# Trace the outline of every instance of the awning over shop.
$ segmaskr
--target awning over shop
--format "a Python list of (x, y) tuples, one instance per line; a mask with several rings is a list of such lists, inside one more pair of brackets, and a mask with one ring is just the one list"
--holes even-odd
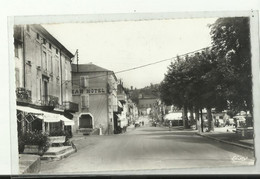
[(182, 113), (168, 113), (170, 114), (166, 114), (164, 117), (165, 120), (181, 120), (182, 118)]
[(45, 122), (52, 123), (62, 121), (64, 121), (64, 125), (74, 125), (74, 121), (73, 121), (69, 119), (68, 119), (62, 115), (58, 114), (51, 113), (29, 107), (23, 106), (17, 106), (16, 109), (22, 111), (29, 113), (31, 113), (38, 118), (41, 119)]
[(67, 117), (61, 116), (61, 120), (64, 121), (64, 125), (66, 126), (70, 126), (74, 125), (74, 121), (66, 118)]

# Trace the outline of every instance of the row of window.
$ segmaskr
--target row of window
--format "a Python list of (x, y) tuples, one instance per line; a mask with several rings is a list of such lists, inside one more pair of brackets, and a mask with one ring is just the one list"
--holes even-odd
[[(43, 37), (41, 38), (40, 34), (38, 33), (36, 33), (36, 39), (39, 41), (42, 39), (42, 44), (45, 45), (47, 44), (47, 42), (45, 38)], [(30, 26), (28, 25), (26, 25), (26, 28), (27, 32), (30, 32)], [(49, 42), (48, 41), (49, 46), (48, 44), (50, 50), (51, 48), (52, 50), (52, 44)], [(59, 50), (60, 49), (56, 48), (56, 54), (59, 54)]]

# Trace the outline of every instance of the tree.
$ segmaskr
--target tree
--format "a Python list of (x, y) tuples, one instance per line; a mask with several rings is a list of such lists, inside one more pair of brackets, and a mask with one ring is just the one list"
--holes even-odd
[(218, 73), (216, 57), (214, 51), (210, 49), (205, 49), (204, 51), (191, 55), (181, 58), (178, 57), (176, 61), (170, 65), (167, 73), (160, 87), (161, 95), (161, 99), (167, 104), (173, 104), (178, 107), (183, 108), (184, 114), (184, 122), (187, 128), (187, 113), (188, 109), (193, 115), (193, 108), (195, 111), (196, 122), (191, 115), (191, 121), (194, 125), (199, 119), (199, 110), (205, 107), (208, 111), (209, 123), (209, 130), (214, 130), (214, 127), (211, 112), (211, 108), (215, 107), (220, 109), (226, 107), (226, 101), (221, 94), (218, 89), (219, 73)]
[(216, 52), (218, 64), (218, 69), (222, 77), (221, 83), (219, 84), (219, 88), (221, 92), (229, 102), (229, 108), (234, 111), (249, 110), (252, 115), (252, 85), (251, 62), (250, 44), (250, 40), (249, 17), (236, 17), (234, 18), (222, 18), (218, 19), (215, 23), (210, 26), (211, 30), (211, 37), (213, 42), (214, 48)]
[(230, 109), (233, 111), (248, 110), (252, 113), (252, 88), (250, 44), (249, 31), (249, 18), (219, 18), (214, 24), (210, 26), (213, 48), (204, 50), (201, 52), (181, 58), (177, 57), (176, 61), (170, 65), (164, 79), (161, 83), (159, 88), (161, 100), (169, 105), (172, 104), (184, 110), (184, 122), (186, 125), (187, 119), (187, 108), (191, 111), (195, 108), (196, 120), (198, 120), (199, 109), (205, 108), (207, 109), (209, 125), (209, 130), (214, 130), (213, 120), (212, 118), (211, 109), (214, 108), (218, 111), (222, 111), (224, 109)]

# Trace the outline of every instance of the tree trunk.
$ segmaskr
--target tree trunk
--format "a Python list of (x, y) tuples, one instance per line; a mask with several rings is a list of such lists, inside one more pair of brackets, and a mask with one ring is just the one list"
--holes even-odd
[(199, 108), (195, 107), (195, 117), (196, 125), (196, 129), (197, 129), (199, 133), (201, 133), (201, 129), (200, 124), (201, 124), (199, 116)]
[(187, 107), (188, 106), (184, 105), (183, 110), (183, 125), (185, 129), (188, 129), (189, 128), (187, 114), (188, 112)]
[(207, 107), (207, 111), (208, 123), (208, 129), (209, 133), (210, 131), (214, 131), (214, 122), (212, 116), (211, 108), (209, 107)]
[(191, 107), (189, 108), (190, 116), (190, 123), (191, 125), (195, 125), (196, 123), (195, 119), (194, 118), (194, 113), (193, 115), (194, 111), (193, 107)]
[(200, 120), (201, 124), (201, 132), (203, 132), (203, 124), (204, 126), (203, 116), (202, 109), (200, 109), (201, 114), (200, 118), (201, 122)]

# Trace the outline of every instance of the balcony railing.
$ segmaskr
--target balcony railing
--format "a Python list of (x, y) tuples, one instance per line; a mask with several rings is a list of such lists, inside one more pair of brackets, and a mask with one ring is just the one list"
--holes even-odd
[(16, 92), (17, 102), (27, 103), (31, 103), (31, 91), (24, 88), (18, 87), (17, 89), (16, 87)]
[(63, 104), (65, 106), (65, 110), (73, 112), (78, 112), (79, 111), (79, 107), (77, 103), (75, 103), (68, 101), (64, 101)]
[(42, 98), (42, 106), (48, 106), (55, 107), (59, 105), (59, 98), (51, 95), (43, 95)]

